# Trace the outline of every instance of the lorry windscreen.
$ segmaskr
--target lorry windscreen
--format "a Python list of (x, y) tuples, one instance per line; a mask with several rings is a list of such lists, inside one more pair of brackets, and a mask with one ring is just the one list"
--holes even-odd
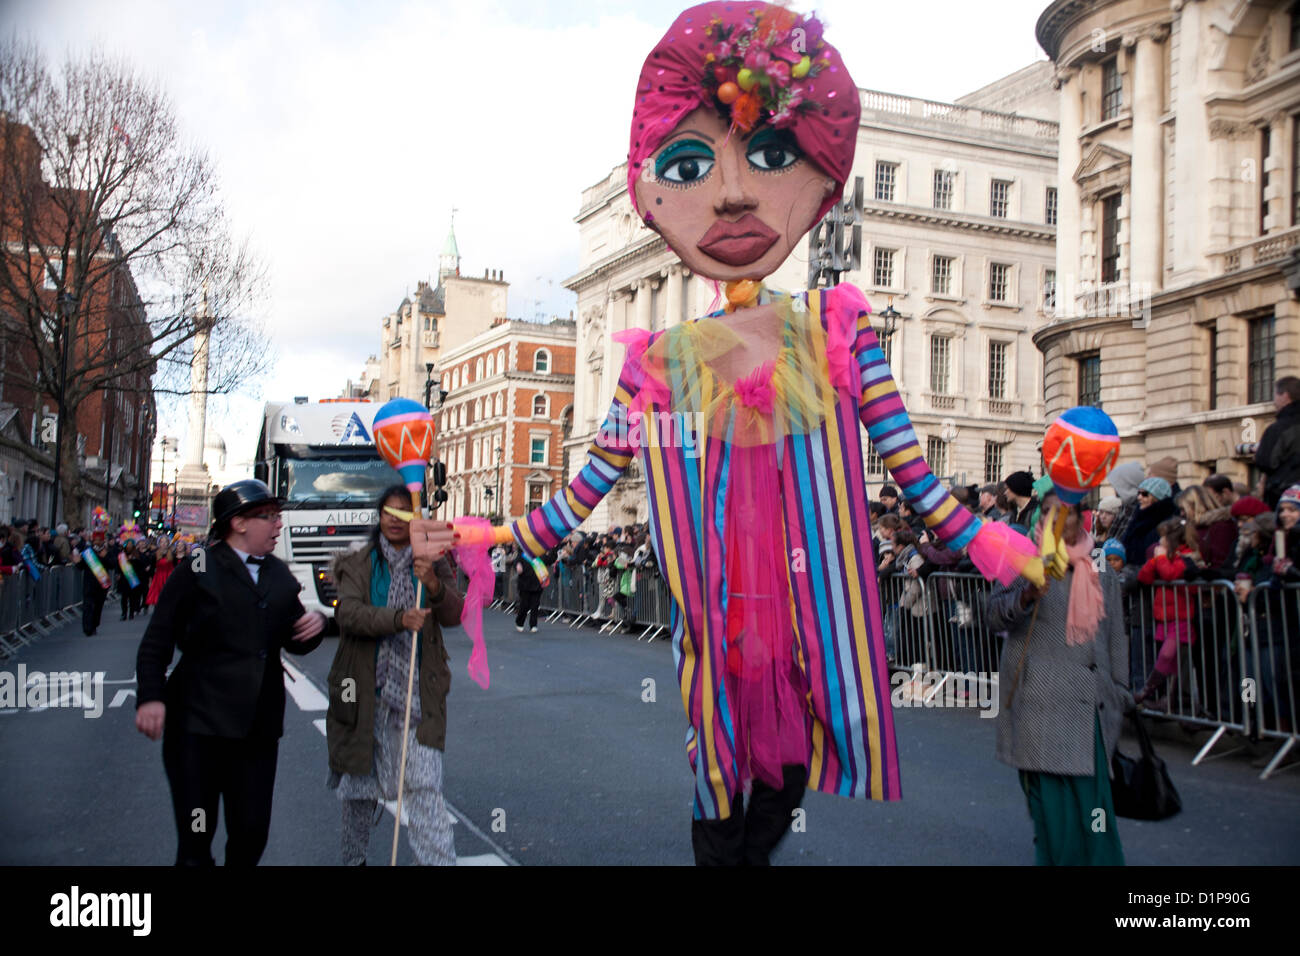
[(307, 459), (287, 458), (282, 460), (279, 494), (286, 499), (286, 508), (302, 508), (345, 504), (371, 506), (386, 487), (403, 483), (399, 474), (386, 463), (378, 459), (331, 459), (317, 458)]

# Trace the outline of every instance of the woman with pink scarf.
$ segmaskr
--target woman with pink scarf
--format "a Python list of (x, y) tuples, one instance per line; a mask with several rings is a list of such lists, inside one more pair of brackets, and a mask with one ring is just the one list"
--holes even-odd
[(1099, 572), (1090, 559), (1094, 539), (1082, 529), (1078, 506), (1068, 508), (1063, 537), (1070, 562), (1064, 579), (1037, 587), (1022, 579), (993, 589), (986, 606), (991, 631), (1008, 631), (999, 668), (1002, 698), (997, 720), (997, 759), (1018, 769), (1034, 828), (1037, 865), (1124, 865), (1124, 857), (1116, 825), (1110, 782), (1110, 767), (1125, 713), (1134, 706), (1128, 686), (1128, 637), (1124, 626), (1119, 577), (1109, 569)]

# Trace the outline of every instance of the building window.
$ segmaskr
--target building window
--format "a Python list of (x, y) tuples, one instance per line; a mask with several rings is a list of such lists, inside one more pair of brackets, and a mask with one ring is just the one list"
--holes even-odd
[(1214, 411), (1217, 407), (1217, 383), (1218, 361), (1217, 350), (1218, 346), (1217, 337), (1217, 328), (1211, 326), (1207, 328), (1208, 334), (1208, 354), (1209, 382), (1208, 409)]
[(990, 398), (1001, 399), (1006, 398), (1006, 375), (1009, 344), (1005, 342), (990, 342), (988, 358), (988, 393)]
[(1274, 396), (1275, 320), (1275, 316), (1271, 314), (1249, 321), (1248, 340), (1248, 404), (1270, 402)]
[(59, 284), (62, 280), (65, 269), (63, 260), (49, 260), (46, 267), (43, 286), (45, 290), (56, 290)]
[(991, 263), (989, 277), (989, 300), (995, 302), (1004, 302), (1008, 301), (1011, 268), (1009, 264), (999, 263)]
[(544, 438), (531, 438), (530, 457), (530, 464), (546, 464), (546, 450), (547, 440)]
[[(1293, 132), (1292, 153), (1293, 166), (1292, 175), (1292, 226), (1300, 226), (1300, 113), (1292, 115), (1292, 128)], [(1292, 23), (1294, 32), (1295, 25), (1300, 18), (1300, 12), (1293, 11)]]
[(543, 349), (538, 349), (535, 354), (534, 359), (534, 372), (539, 373), (549, 373), (550, 358), (548, 350)]
[(892, 344), (893, 334), (882, 330), (878, 335), (878, 342), (887, 364), (892, 366)]
[(1102, 64), (1102, 112), (1101, 119), (1105, 121), (1118, 116), (1122, 106), (1122, 82), (1118, 67), (1118, 57), (1113, 57)]
[(997, 442), (986, 441), (984, 459), (984, 482), (993, 483), (1000, 481), (1003, 474), (1003, 446)]
[(1046, 193), (1045, 210), (1045, 222), (1049, 225), (1057, 225), (1058, 198), (1058, 189), (1055, 187), (1047, 187)]
[(993, 179), (991, 183), (990, 198), (990, 215), (996, 218), (1007, 218), (1009, 211), (1009, 201), (1011, 186), (1011, 181)]
[(881, 288), (892, 288), (894, 284), (894, 258), (896, 250), (880, 248), (876, 248), (874, 254), (874, 286)]
[(1056, 305), (1056, 271), (1053, 269), (1046, 269), (1044, 275), (1043, 300), (1043, 308), (1045, 312), (1051, 313), (1055, 311)]
[(486, 375), (491, 378), (495, 373), (495, 356), (492, 354), (488, 354), (486, 362)]
[(476, 361), (475, 372), (475, 380), (481, 380), (484, 376), (484, 361), (481, 357)]
[(454, 370), (451, 377), (451, 390), (454, 391), (460, 386), (459, 370)]
[(528, 501), (527, 508), (530, 512), (542, 507), (545, 502), (546, 487), (540, 483), (534, 482), (528, 483)]
[(882, 459), (877, 452), (873, 444), (867, 442), (866, 473), (867, 477), (883, 477), (885, 471)]
[(1290, 24), (1289, 51), (1293, 52), (1300, 49), (1300, 2), (1296, 2), (1291, 5), (1289, 12)]
[(938, 210), (951, 210), (955, 174), (947, 170), (935, 170), (933, 184), (933, 207)]
[(898, 163), (876, 162), (875, 197), (876, 201), (895, 202)]
[(548, 413), (548, 409), (549, 403), (546, 395), (540, 393), (534, 396), (532, 407), (532, 415), (535, 417), (545, 417)]
[(499, 349), (497, 356), (497, 364), (499, 369), (503, 374), (507, 371), (507, 367), (505, 357), (505, 353), (504, 349)]
[(927, 439), (926, 454), (926, 461), (934, 475), (941, 479), (948, 477), (947, 444), (942, 438), (932, 436)]
[(431, 317), (424, 317), (424, 330), (428, 332), (428, 331), (432, 331), (433, 326), (432, 325), (433, 321)]
[(1078, 363), (1078, 405), (1085, 406), (1101, 407), (1101, 390), (1100, 355), (1096, 353), (1079, 358)]
[(1261, 236), (1267, 233), (1266, 219), (1268, 211), (1268, 203), (1267, 192), (1270, 178), (1269, 171), (1271, 127), (1265, 125), (1261, 131), (1261, 156), (1259, 182), (1259, 232)]
[(954, 258), (949, 256), (935, 256), (933, 260), (932, 279), (932, 293), (950, 296), (951, 292), (953, 266)]
[(931, 339), (930, 372), (931, 391), (937, 394), (948, 394), (950, 386), (950, 339), (944, 336), (934, 335)]
[(503, 395), (499, 393), (495, 396), (494, 409), (494, 415), (500, 417), (503, 413)]
[(1118, 264), (1119, 254), (1118, 227), (1119, 209), (1121, 198), (1120, 194), (1116, 193), (1102, 199), (1102, 247), (1101, 280), (1104, 284), (1118, 281), (1120, 277)]

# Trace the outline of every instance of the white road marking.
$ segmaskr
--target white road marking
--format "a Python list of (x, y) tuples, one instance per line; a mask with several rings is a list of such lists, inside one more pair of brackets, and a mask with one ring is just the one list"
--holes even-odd
[(304, 711), (324, 711), (328, 709), (328, 699), (302, 672), (284, 660), (283, 665), (286, 671), (285, 682), (286, 688), (300, 709)]
[[(509, 866), (514, 861), (509, 862), (496, 852), (475, 856), (457, 857), (457, 865), (472, 866)], [(465, 825), (485, 843), (499, 850), (501, 849), (467, 819), (447, 803), (447, 814), (450, 824), (455, 825), (464, 819)], [(322, 735), (326, 735), (326, 719), (316, 719), (311, 722)], [(388, 815), (395, 815), (396, 801), (383, 800), (382, 802)], [(406, 806), (403, 806), (401, 822), (403, 826), (409, 825)]]
[(133, 697), (137, 697), (137, 692), (133, 690), (123, 688), (118, 690), (109, 706), (111, 708), (116, 708), (124, 705), (127, 699)]

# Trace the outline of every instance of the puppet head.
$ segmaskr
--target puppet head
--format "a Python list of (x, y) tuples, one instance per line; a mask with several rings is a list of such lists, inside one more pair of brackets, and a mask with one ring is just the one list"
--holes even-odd
[(774, 271), (808, 231), (840, 197), (851, 170), (859, 119), (858, 91), (837, 51), (823, 40), (821, 22), (772, 4), (721, 1), (694, 6), (681, 14), (646, 60), (639, 78), (631, 130), (627, 181), (634, 208), (694, 273), (719, 280), (760, 279)]

